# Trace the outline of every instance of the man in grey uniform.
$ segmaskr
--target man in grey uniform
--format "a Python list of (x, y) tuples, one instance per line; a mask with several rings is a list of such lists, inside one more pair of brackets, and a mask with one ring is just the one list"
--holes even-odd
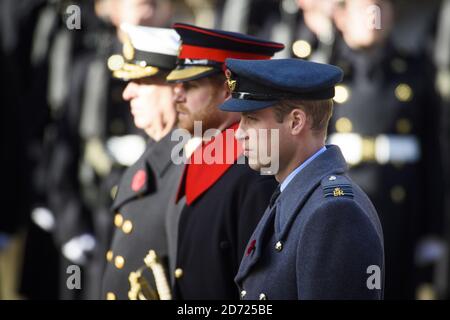
[[(269, 206), (250, 239), (235, 280), (241, 291), (241, 299), (380, 299), (383, 295), (384, 255), (382, 231), (376, 210), (367, 196), (346, 174), (347, 168), (345, 161), (338, 147), (324, 144), (327, 126), (332, 113), (334, 90), (334, 85), (342, 80), (342, 71), (334, 66), (293, 59), (250, 61), (227, 59), (227, 74), (232, 97), (220, 107), (222, 111), (242, 112), (240, 124), (236, 137), (241, 141), (252, 170), (262, 170), (270, 163), (274, 169), (274, 162), (278, 162), (278, 170), (274, 173), (279, 185), (270, 202)], [(269, 150), (269, 161), (262, 159), (261, 148)], [(266, 136), (259, 130), (270, 129)]]

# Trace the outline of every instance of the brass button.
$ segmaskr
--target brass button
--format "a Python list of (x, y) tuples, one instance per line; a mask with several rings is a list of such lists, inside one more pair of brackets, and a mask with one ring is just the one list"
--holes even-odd
[(116, 295), (114, 293), (110, 292), (109, 291), (106, 295), (106, 300), (116, 300)]
[(106, 254), (106, 257), (107, 261), (111, 262), (113, 259), (113, 252), (112, 250), (108, 250)]
[(107, 65), (109, 69), (109, 70), (114, 71), (120, 70), (124, 65), (125, 63), (124, 59), (121, 55), (117, 54), (109, 57), (107, 61)]
[(175, 278), (177, 279), (180, 279), (183, 275), (183, 270), (181, 268), (177, 268), (174, 273), (175, 274)]
[(259, 300), (267, 300), (267, 296), (263, 293), (262, 292), (259, 296)]
[(275, 246), (275, 249), (279, 252), (282, 250), (283, 246), (282, 242), (280, 241), (278, 241)]
[(349, 119), (345, 117), (342, 117), (338, 119), (335, 124), (335, 129), (336, 127), (337, 132), (342, 133), (347, 133), (351, 132), (353, 128), (353, 124), (352, 123)]
[(400, 83), (395, 89), (395, 95), (398, 100), (402, 102), (407, 102), (411, 100), (413, 96), (413, 91), (411, 87), (408, 84), (404, 83)]
[(241, 298), (244, 298), (246, 296), (247, 292), (244, 290), (242, 290), (240, 294)]
[(114, 261), (116, 268), (121, 269), (122, 269), (125, 263), (125, 259), (121, 256), (116, 256)]
[(298, 40), (293, 43), (292, 48), (293, 52), (297, 57), (302, 58), (306, 58), (311, 55), (312, 50), (311, 46), (307, 41), (303, 40)]
[(394, 186), (391, 190), (390, 195), (391, 193), (391, 198), (394, 203), (401, 203), (405, 200), (406, 194), (404, 187), (400, 186)]
[(402, 118), (397, 121), (396, 126), (397, 132), (401, 133), (402, 134), (407, 134), (411, 132), (412, 125), (410, 121), (408, 119)]
[(350, 95), (350, 91), (348, 87), (344, 85), (337, 85), (335, 88), (335, 94), (333, 98), (334, 101), (338, 103), (344, 103), (348, 100)]
[(119, 213), (117, 213), (114, 218), (114, 223), (117, 228), (120, 228), (122, 226), (123, 222), (123, 216)]
[(130, 220), (126, 220), (125, 222), (124, 220), (122, 227), (122, 231), (127, 234), (131, 233), (133, 228), (133, 225), (131, 221)]

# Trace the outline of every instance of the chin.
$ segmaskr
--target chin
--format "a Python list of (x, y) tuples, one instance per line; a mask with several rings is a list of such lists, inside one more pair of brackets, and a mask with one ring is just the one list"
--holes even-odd
[(139, 119), (135, 118), (134, 121), (134, 125), (139, 129), (145, 130), (146, 129), (150, 127), (151, 125), (151, 123), (144, 121), (141, 120), (143, 119)]
[(252, 159), (248, 158), (248, 163), (249, 167), (253, 170), (258, 171), (261, 169), (261, 164), (259, 162), (255, 162), (254, 159)]

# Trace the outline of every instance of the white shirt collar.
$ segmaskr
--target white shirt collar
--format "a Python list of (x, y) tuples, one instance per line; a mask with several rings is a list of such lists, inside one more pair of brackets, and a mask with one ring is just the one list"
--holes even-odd
[(326, 151), (326, 147), (324, 145), (323, 147), (305, 161), (295, 169), (284, 179), (280, 185), (280, 191), (283, 192), (283, 191), (294, 177), (302, 170), (311, 162), (321, 154)]

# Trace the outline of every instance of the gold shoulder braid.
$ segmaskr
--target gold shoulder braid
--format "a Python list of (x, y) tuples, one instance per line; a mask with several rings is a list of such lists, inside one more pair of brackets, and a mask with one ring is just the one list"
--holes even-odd
[[(135, 272), (131, 272), (129, 276), (130, 288), (128, 295), (130, 300), (171, 300), (172, 297), (168, 280), (162, 264), (156, 254), (155, 250), (150, 250), (146, 257), (144, 258), (145, 266), (140, 268)], [(144, 277), (142, 273), (146, 267), (150, 270), (154, 278), (156, 288), (153, 288)]]

